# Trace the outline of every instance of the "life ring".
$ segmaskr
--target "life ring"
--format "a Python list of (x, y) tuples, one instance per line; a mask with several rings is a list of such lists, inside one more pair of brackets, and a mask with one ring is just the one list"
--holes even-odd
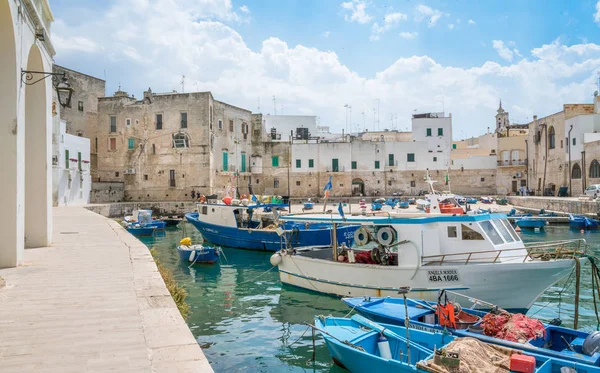
[(370, 235), (368, 231), (365, 227), (361, 227), (355, 231), (354, 234), (354, 241), (357, 246), (363, 246), (369, 243), (370, 239)]
[(394, 230), (390, 227), (383, 227), (379, 229), (378, 229), (376, 237), (377, 237), (377, 239), (378, 243), (384, 246), (388, 246), (392, 244), (396, 239), (396, 235)]
[(206, 203), (206, 197), (205, 195), (201, 195), (199, 198), (199, 202), (202, 203)]

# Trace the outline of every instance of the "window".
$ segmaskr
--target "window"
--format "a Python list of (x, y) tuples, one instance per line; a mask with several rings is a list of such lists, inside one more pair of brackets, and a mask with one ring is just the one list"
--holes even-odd
[(590, 165), (589, 176), (591, 178), (599, 178), (600, 176), (600, 164), (597, 160), (593, 160)]
[(395, 165), (394, 158), (394, 154), (389, 154), (388, 157), (388, 166), (392, 167), (393, 166)]
[(572, 145), (575, 146), (576, 146), (576, 138), (573, 138), (572, 141)]
[(443, 128), (438, 128), (438, 136), (443, 136)]
[(116, 132), (116, 116), (110, 116), (110, 132), (112, 133)]
[(68, 168), (70, 167), (69, 154), (69, 150), (67, 149), (65, 149), (65, 168), (69, 169)]
[(432, 130), (431, 128), (427, 128), (426, 131), (426, 135), (427, 137), (431, 137), (432, 135)]
[(272, 167), (279, 167), (279, 157), (277, 156), (272, 156)]
[(563, 149), (563, 140), (561, 140), (560, 144), (560, 148)]
[(507, 219), (500, 219), (499, 222), (501, 222), (508, 231), (514, 240), (518, 242), (518, 241), (522, 241), (521, 240), (519, 236), (514, 229)]
[(148, 175), (146, 174), (144, 174), (144, 180), (147, 181), (148, 179)]
[(413, 153), (408, 153), (407, 156), (407, 162), (415, 162), (415, 154)]
[(247, 154), (243, 153), (241, 155), (241, 172), (246, 172), (246, 155)]
[(452, 144), (452, 149), (457, 149), (457, 144)]
[(412, 188), (416, 187), (416, 181), (412, 180), (414, 181), (410, 181), (410, 187)]
[(83, 111), (83, 101), (78, 101), (78, 109), (79, 111)]
[(126, 120), (126, 125), (128, 128), (131, 124), (131, 120), (132, 119), (128, 118)]
[(548, 131), (548, 145), (549, 149), (554, 149), (555, 147), (555, 130), (553, 126), (551, 126)]
[(229, 120), (229, 131), (232, 132), (234, 131), (234, 122), (233, 120)]
[(128, 141), (128, 148), (129, 150), (133, 150), (135, 147), (135, 139), (133, 138), (129, 138)]
[(490, 239), (494, 245), (499, 245), (504, 243), (500, 235), (496, 230), (490, 221), (483, 221), (479, 223), (479, 224), (482, 229)]
[(357, 161), (352, 161), (351, 164), (351, 169), (357, 169)]
[(507, 229), (506, 228), (499, 220), (495, 220), (494, 219), (493, 224), (500, 233), (506, 242), (509, 243), (514, 242), (514, 240)]
[(273, 187), (275, 188), (279, 188), (279, 179), (275, 178), (274, 181)]
[(574, 164), (572, 168), (571, 178), (574, 179), (581, 179), (581, 174), (582, 174), (580, 166), (578, 164)]
[(296, 159), (296, 168), (301, 168), (301, 161), (300, 159)]
[(567, 136), (565, 139), (565, 151), (568, 152), (569, 142), (569, 140)]
[(447, 234), (448, 238), (457, 238), (457, 226), (448, 226), (447, 229)]
[(486, 181), (484, 180), (486, 179), (482, 177), (480, 180), (482, 182)]
[(115, 139), (114, 137), (109, 139), (109, 150), (113, 150), (112, 151), (116, 150), (116, 137)]
[(98, 139), (96, 136), (95, 141), (95, 150), (97, 154), (98, 151)]
[(119, 172), (115, 172), (115, 177), (119, 177)]
[(390, 180), (388, 180), (387, 184), (388, 182), (388, 186), (391, 186), (392, 185), (392, 181)]
[(313, 159), (309, 159), (308, 162), (308, 167), (310, 168), (314, 168), (314, 161)]
[(339, 160), (337, 159), (332, 159), (332, 172), (339, 172)]
[(484, 240), (483, 236), (478, 232), (464, 224), (461, 224), (461, 232), (462, 240)]
[(180, 133), (174, 134), (172, 140), (172, 147), (175, 148), (188, 148), (189, 146), (189, 138), (187, 134), (182, 132)]
[(228, 170), (228, 152), (223, 152), (222, 155), (222, 171), (227, 172)]
[(156, 154), (156, 149), (155, 144), (152, 144), (152, 154)]
[(380, 167), (380, 163), (379, 161), (375, 161), (375, 166), (374, 164), (375, 169), (379, 169)]
[(296, 181), (296, 186), (300, 186), (301, 184), (301, 182), (300, 181)]
[(201, 212), (203, 215), (207, 215), (208, 211), (208, 207), (206, 206), (202, 206), (202, 208)]
[(433, 162), (437, 162), (437, 157), (433, 157)]
[(163, 115), (161, 114), (156, 114), (156, 130), (161, 130), (163, 127)]
[(175, 170), (170, 170), (169, 177), (169, 187), (176, 187), (175, 172)]
[(180, 115), (180, 122), (181, 128), (187, 128), (187, 112), (181, 112)]
[(219, 119), (218, 122), (218, 128), (220, 131), (223, 127), (223, 123), (222, 120)]

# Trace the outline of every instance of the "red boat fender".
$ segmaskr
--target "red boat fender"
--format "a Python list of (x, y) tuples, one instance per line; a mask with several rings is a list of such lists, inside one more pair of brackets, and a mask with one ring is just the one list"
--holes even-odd
[(513, 354), (510, 358), (510, 371), (518, 373), (535, 373), (536, 361), (535, 357), (527, 355), (517, 354)]

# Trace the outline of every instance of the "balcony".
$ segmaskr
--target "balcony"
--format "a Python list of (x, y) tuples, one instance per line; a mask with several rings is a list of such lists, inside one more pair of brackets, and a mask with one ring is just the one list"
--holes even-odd
[(527, 164), (527, 160), (525, 159), (514, 159), (512, 160), (499, 160), (498, 159), (497, 164), (499, 167), (506, 166), (516, 166), (525, 165)]

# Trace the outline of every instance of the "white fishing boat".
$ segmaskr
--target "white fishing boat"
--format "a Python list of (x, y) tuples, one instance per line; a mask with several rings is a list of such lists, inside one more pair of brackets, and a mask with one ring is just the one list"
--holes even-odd
[(320, 223), (362, 225), (355, 233), (354, 246), (350, 248), (344, 246), (324, 247), (304, 247), (279, 251), (271, 257), (271, 263), (279, 268), (280, 278), (283, 283), (319, 292), (348, 297), (365, 296), (396, 297), (401, 287), (412, 288), (412, 298), (434, 300), (439, 290), (444, 289), (458, 291), (474, 298), (484, 299), (513, 311), (526, 311), (546, 289), (569, 274), (575, 265), (575, 258), (584, 254), (586, 247), (585, 240), (560, 241), (525, 245), (504, 214), (461, 215), (440, 214), (438, 196), (433, 193), (430, 197), (432, 212), (428, 214), (400, 213), (380, 213), (374, 216), (304, 215), (280, 217), (289, 222)]

